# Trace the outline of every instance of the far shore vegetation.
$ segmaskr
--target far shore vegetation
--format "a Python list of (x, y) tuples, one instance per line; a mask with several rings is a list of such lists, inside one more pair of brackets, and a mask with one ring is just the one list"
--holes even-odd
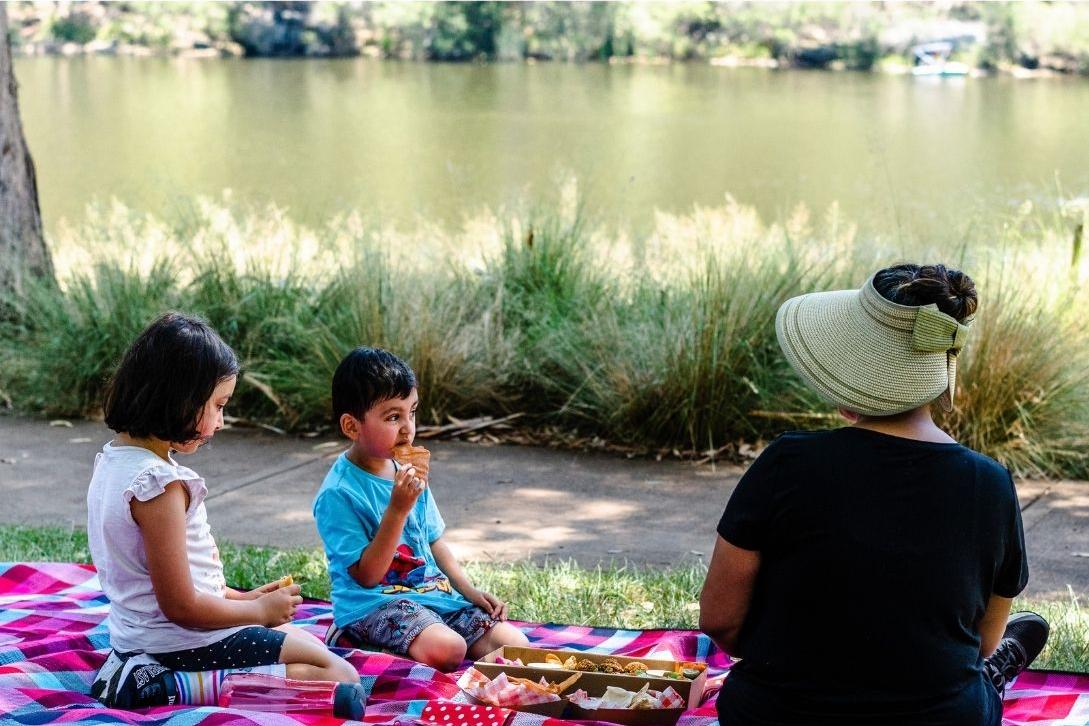
[(1072, 243), (1088, 212), (1044, 212), (1028, 206), (1008, 218), (972, 225), (959, 245), (936, 249), (864, 236), (834, 207), (819, 215), (802, 208), (772, 224), (737, 202), (675, 215), (659, 212), (653, 231), (632, 240), (593, 223), (592, 211), (563, 193), (565, 201), (537, 210), (493, 210), (451, 233), (425, 224), (410, 232), (384, 227), (350, 214), (313, 229), (301, 226), (276, 207), (255, 208), (196, 197), (167, 220), (114, 203), (92, 206), (79, 224), (62, 224), (50, 241), (60, 286), (44, 282), (0, 309), (0, 409), (57, 417), (99, 416), (103, 390), (125, 347), (150, 320), (169, 308), (204, 315), (237, 351), (245, 368), (229, 413), (250, 422), (294, 432), (329, 431), (331, 373), (344, 353), (360, 343), (387, 347), (410, 361), (420, 377), (422, 424), (520, 413), (515, 425), (532, 431), (548, 428), (646, 453), (679, 450), (700, 458), (741, 459), (785, 429), (837, 425), (835, 415), (803, 386), (782, 359), (774, 334), (774, 313), (786, 298), (811, 290), (857, 288), (874, 270), (901, 261), (942, 261), (968, 271), (979, 285), (981, 309), (961, 359), (956, 411), (940, 420), (960, 442), (998, 458), (1020, 476), (1089, 478), (1089, 264)]
[(887, 2), (883, 3), (779, 2), (531, 2), (348, 3), (328, 2), (14, 2), (9, 5), (14, 49), (24, 54), (99, 54), (274, 57), (368, 57), (427, 61), (702, 62), (848, 70), (903, 70), (913, 62), (912, 46), (932, 41), (949, 41), (955, 58), (982, 72), (1089, 74), (1089, 4), (1028, 0), (1024, 2)]

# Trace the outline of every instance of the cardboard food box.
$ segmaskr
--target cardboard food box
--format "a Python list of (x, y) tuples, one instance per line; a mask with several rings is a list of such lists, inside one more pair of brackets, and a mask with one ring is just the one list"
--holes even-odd
[[(610, 658), (624, 665), (635, 662), (644, 663), (649, 669), (671, 671), (676, 668), (678, 662), (670, 660), (626, 657), (569, 650), (560, 650), (506, 646), (488, 654), (474, 664), (477, 670), (494, 679), (501, 671), (511, 676), (530, 678), (536, 681), (543, 677), (549, 682), (561, 682), (577, 671), (558, 668), (547, 668), (496, 663), (500, 657), (509, 660), (520, 660), (524, 663), (543, 662), (547, 654), (553, 654), (563, 661), (572, 655), (598, 664)], [(684, 699), (689, 709), (698, 706), (705, 687), (707, 673), (703, 670), (695, 680), (674, 679), (656, 676), (583, 672), (581, 676), (562, 696), (567, 696), (581, 688), (592, 696), (601, 696), (610, 685), (636, 692), (647, 682), (651, 690), (663, 691), (670, 686)], [(587, 710), (571, 704), (565, 698), (558, 703), (541, 704), (516, 710), (526, 710), (547, 706), (560, 706), (558, 714), (548, 713), (543, 715), (562, 715), (565, 709), (573, 718), (606, 721), (634, 726), (673, 726), (685, 709), (603, 709)]]
[(664, 709), (585, 709), (573, 704), (569, 704), (567, 719), (600, 721), (621, 724), (628, 726), (674, 726), (686, 709), (678, 708)]
[[(551, 702), (514, 706), (503, 706), (505, 708), (522, 712), (532, 713), (553, 718), (561, 718), (572, 704), (561, 696), (560, 700)], [(493, 705), (481, 701), (467, 694), (463, 694), (473, 702), (483, 705)]]

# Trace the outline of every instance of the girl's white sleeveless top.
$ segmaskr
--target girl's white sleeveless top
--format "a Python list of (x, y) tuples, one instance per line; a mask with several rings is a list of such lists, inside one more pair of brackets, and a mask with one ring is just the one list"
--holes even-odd
[(90, 552), (98, 571), (101, 588), (111, 603), (107, 622), (112, 648), (125, 652), (161, 653), (207, 646), (239, 631), (240, 627), (211, 630), (199, 630), (182, 627), (169, 621), (160, 609), (152, 585), (141, 531), (130, 513), (130, 500), (147, 501), (162, 494), (170, 482), (179, 481), (188, 489), (190, 501), (186, 516), (186, 547), (191, 578), (197, 592), (219, 597), (225, 596), (226, 586), (218, 549), (212, 536), (204, 502), (208, 490), (203, 479), (186, 467), (164, 461), (152, 452), (141, 447), (107, 444), (96, 457), (95, 466), (88, 492), (88, 535)]

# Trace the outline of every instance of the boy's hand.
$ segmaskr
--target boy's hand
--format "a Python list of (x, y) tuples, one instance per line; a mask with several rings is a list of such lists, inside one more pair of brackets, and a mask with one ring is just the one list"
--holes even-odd
[(507, 619), (507, 615), (508, 607), (506, 603), (489, 593), (476, 589), (466, 598), (473, 604), (478, 606), (492, 617), (503, 622)]
[(299, 594), (301, 590), (300, 585), (292, 585), (281, 588), (276, 582), (277, 588), (260, 595), (257, 599), (261, 614), (261, 624), (267, 627), (275, 627), (292, 621), (294, 617), (297, 607), (304, 600)]
[(415, 467), (407, 466), (400, 469), (395, 475), (390, 501), (390, 508), (402, 514), (406, 514), (411, 511), (427, 483), (417, 476)]

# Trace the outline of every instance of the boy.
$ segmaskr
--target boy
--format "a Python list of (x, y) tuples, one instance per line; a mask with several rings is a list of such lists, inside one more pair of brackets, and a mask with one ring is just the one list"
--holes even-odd
[(327, 644), (351, 647), (381, 647), (443, 671), (455, 670), (467, 655), (473, 660), (501, 646), (528, 644), (525, 634), (506, 622), (507, 604), (473, 586), (442, 537), (445, 525), (427, 485), (426, 474), (410, 466), (399, 466), (391, 457), (392, 448), (413, 442), (418, 394), (415, 375), (405, 362), (385, 350), (359, 347), (343, 358), (332, 379), (333, 412), (342, 433), (352, 442), (350, 449), (337, 458), (315, 499), (313, 511), (325, 548), (332, 587), (334, 622), (326, 638)]

